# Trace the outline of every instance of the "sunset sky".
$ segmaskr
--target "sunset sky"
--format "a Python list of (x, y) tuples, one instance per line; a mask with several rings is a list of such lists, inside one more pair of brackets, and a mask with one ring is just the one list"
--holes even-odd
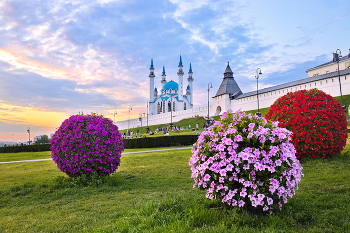
[(184, 0), (63, 0), (16, 0), (0, 0), (0, 141), (13, 141), (22, 142), (28, 140), (27, 126), (31, 128), (31, 138), (38, 135), (54, 133), (64, 119), (80, 112), (88, 113), (95, 112), (113, 118), (116, 111), (116, 121), (128, 119), (128, 108), (132, 105), (131, 118), (139, 117), (139, 113), (145, 113), (149, 94), (149, 71), (150, 61), (153, 57), (155, 69), (155, 86), (160, 88), (162, 66), (165, 66), (167, 78), (177, 81), (177, 69), (180, 53), (182, 57), (186, 80), (190, 62), (192, 63), (194, 83), (194, 99), (195, 107), (206, 105), (208, 83), (213, 82), (212, 96), (214, 96), (221, 82), (226, 65), (229, 60), (236, 81), (244, 93), (256, 89), (255, 73), (257, 68), (261, 68), (263, 74), (259, 80), (259, 89), (290, 81), (306, 78), (305, 70), (331, 60), (333, 52), (340, 48), (343, 55), (348, 55), (350, 47), (350, 0), (299, 0), (291, 1), (269, 0), (196, 0), (192, 1)]

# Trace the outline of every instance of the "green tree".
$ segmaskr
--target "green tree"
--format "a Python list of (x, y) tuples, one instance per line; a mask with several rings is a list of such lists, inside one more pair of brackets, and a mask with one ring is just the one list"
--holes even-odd
[(42, 138), (37, 139), (35, 143), (36, 144), (49, 143), (50, 141), (48, 135), (44, 135), (42, 136), (40, 137)]

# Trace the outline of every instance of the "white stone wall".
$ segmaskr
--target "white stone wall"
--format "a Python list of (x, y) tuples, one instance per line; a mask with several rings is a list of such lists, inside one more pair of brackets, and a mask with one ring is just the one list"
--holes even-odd
[[(339, 80), (337, 76), (332, 78), (329, 78), (317, 81), (307, 83), (290, 87), (268, 92), (267, 93), (259, 94), (259, 104), (260, 108), (264, 108), (269, 107), (275, 102), (275, 100), (289, 92), (293, 92), (299, 90), (308, 90), (316, 88), (323, 91), (328, 94), (334, 97), (340, 96)], [(240, 109), (245, 111), (257, 109), (257, 97), (258, 96), (254, 95), (249, 97), (231, 100), (232, 111), (236, 111)], [(341, 76), (342, 95), (350, 95), (350, 75), (345, 76)], [(264, 91), (263, 90), (258, 91)]]

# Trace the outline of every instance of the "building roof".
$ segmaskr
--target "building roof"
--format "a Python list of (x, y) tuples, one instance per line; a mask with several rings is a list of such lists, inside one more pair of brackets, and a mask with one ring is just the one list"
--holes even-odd
[(169, 89), (174, 90), (178, 90), (178, 83), (177, 83), (173, 81), (168, 81), (170, 82), (165, 83), (163, 87), (164, 90), (171, 90)]
[[(316, 76), (294, 81), (266, 88), (258, 90), (258, 93), (261, 94), (282, 89), (304, 84), (329, 78), (334, 77), (338, 77), (338, 71), (334, 72)], [(255, 91), (251, 91), (240, 95), (235, 99), (239, 99), (252, 96), (256, 96), (257, 92)], [(340, 70), (339, 72), (341, 76), (344, 75), (350, 74), (350, 69), (346, 69), (344, 70)]]
[[(318, 69), (318, 68), (330, 65), (335, 63), (337, 62), (332, 60), (330, 61), (325, 63), (312, 68), (306, 70), (306, 74), (307, 73), (312, 70)], [(350, 59), (350, 51), (349, 49), (349, 54), (347, 55), (342, 56), (344, 57), (339, 58), (339, 62), (341, 62), (345, 60)]]
[(228, 63), (224, 74), (224, 78), (215, 96), (215, 97), (221, 95), (226, 94), (230, 94), (235, 96), (241, 94), (242, 94), (242, 92), (235, 80), (233, 76), (233, 73)]

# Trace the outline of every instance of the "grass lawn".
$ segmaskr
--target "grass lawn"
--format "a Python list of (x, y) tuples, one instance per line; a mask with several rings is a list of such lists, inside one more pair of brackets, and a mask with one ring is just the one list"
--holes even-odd
[[(69, 181), (56, 167), (52, 161), (46, 161), (26, 163), (0, 164), (0, 232), (181, 232), (350, 232), (350, 168), (350, 143), (349, 138), (346, 149), (341, 155), (328, 159), (302, 160), (305, 175), (301, 182), (297, 195), (290, 199), (281, 212), (259, 215), (235, 209), (229, 210), (222, 207), (219, 202), (207, 200), (203, 191), (192, 188), (193, 181), (190, 177), (190, 171), (188, 161), (191, 154), (190, 150), (182, 150), (136, 154), (128, 154), (123, 156), (121, 165), (116, 174), (107, 178), (103, 184), (82, 185)], [(45, 152), (37, 152), (19, 156), (26, 158), (46, 157)]]

